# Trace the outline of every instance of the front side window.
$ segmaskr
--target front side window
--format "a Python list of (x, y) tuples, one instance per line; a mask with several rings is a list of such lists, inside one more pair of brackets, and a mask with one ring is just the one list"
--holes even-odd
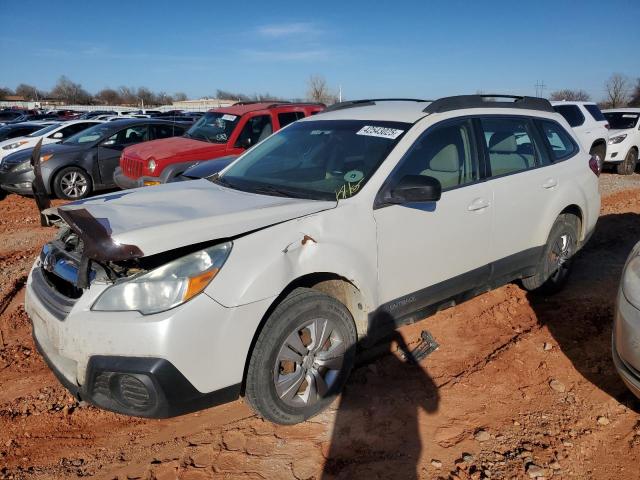
[(104, 144), (108, 146), (114, 145), (119, 146), (127, 146), (142, 142), (147, 140), (148, 126), (146, 125), (135, 125), (122, 130), (121, 130), (107, 139)]
[(185, 136), (192, 139), (214, 143), (226, 143), (235, 129), (240, 117), (235, 115), (218, 112), (208, 112), (197, 121), (185, 134)]
[(585, 120), (584, 116), (577, 105), (555, 105), (553, 108), (565, 118), (571, 127), (575, 127), (579, 126), (583, 124)]
[(219, 176), (210, 178), (215, 182), (231, 188), (265, 194), (325, 200), (341, 200), (357, 194), (376, 171), (411, 125), (403, 122), (387, 122), (356, 120), (319, 120), (298, 122), (276, 133), (246, 153)]
[(540, 122), (544, 135), (547, 140), (553, 155), (554, 160), (561, 160), (570, 157), (577, 151), (577, 147), (571, 139), (567, 132), (558, 124), (555, 122), (545, 120), (541, 120)]
[(615, 130), (622, 129), (630, 129), (634, 128), (637, 124), (640, 117), (640, 113), (630, 112), (608, 112), (603, 114), (604, 115), (609, 124), (611, 129)]
[(407, 175), (420, 175), (433, 177), (439, 180), (443, 190), (449, 189), (473, 182), (478, 179), (477, 157), (473, 147), (474, 141), (472, 125), (470, 119), (433, 128), (416, 141), (394, 172), (392, 182), (398, 181)]
[(481, 123), (489, 158), (490, 173), (493, 177), (519, 172), (536, 167), (540, 149), (535, 144), (532, 125), (528, 119), (524, 118), (482, 118)]
[(247, 120), (236, 142), (236, 147), (249, 148), (270, 136), (273, 132), (273, 129), (270, 115), (257, 115)]

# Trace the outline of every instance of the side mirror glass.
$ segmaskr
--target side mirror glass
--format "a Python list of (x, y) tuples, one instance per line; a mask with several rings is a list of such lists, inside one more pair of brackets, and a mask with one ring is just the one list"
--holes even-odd
[(57, 132), (52, 135), (52, 138), (59, 139), (63, 138), (63, 133), (61, 132)]
[(390, 193), (391, 199), (391, 203), (398, 204), (417, 202), (435, 202), (440, 200), (442, 189), (441, 184), (438, 179), (429, 176), (417, 175), (407, 175), (402, 178), (395, 187), (393, 187)]
[(250, 137), (246, 137), (244, 138), (238, 142), (238, 146), (241, 148), (245, 149), (249, 149), (252, 145), (252, 141)]

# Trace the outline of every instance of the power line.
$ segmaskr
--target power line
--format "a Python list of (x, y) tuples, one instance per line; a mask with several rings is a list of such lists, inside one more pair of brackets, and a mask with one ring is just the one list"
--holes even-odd
[(536, 97), (543, 97), (544, 91), (545, 90), (547, 86), (544, 82), (544, 80), (540, 81), (541, 80), (537, 80), (535, 85), (536, 91)]

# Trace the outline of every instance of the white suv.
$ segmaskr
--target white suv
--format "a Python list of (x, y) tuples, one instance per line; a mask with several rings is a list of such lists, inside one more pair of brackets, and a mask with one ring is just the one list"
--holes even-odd
[(555, 110), (563, 116), (576, 133), (581, 143), (588, 152), (597, 157), (599, 162), (603, 163), (607, 153), (607, 144), (609, 136), (609, 124), (597, 105), (592, 102), (570, 101), (557, 101), (551, 102)]
[(170, 417), (243, 396), (265, 419), (286, 424), (299, 422), (321, 411), (342, 388), (353, 365), (358, 339), (367, 339), (367, 346), (400, 325), (518, 278), (528, 290), (556, 291), (567, 280), (572, 258), (593, 232), (600, 208), (597, 161), (582, 149), (565, 120), (545, 100), (525, 97), (495, 98), (476, 95), (444, 98), (436, 101), (378, 100), (343, 102), (315, 116), (295, 122), (252, 148), (211, 178), (114, 193), (43, 211), (46, 220), (61, 227), (57, 239), (45, 245), (29, 276), (25, 304), (39, 349), (60, 380), (77, 396), (100, 407), (136, 416)]
[(603, 112), (611, 127), (607, 153), (605, 160), (606, 164), (615, 165), (618, 173), (624, 175), (629, 175), (635, 172), (638, 160), (638, 154), (640, 147), (640, 108), (605, 109)]

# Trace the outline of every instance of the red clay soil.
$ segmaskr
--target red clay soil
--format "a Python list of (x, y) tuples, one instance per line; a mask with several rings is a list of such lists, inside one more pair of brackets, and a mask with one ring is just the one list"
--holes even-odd
[(144, 420), (113, 414), (75, 401), (56, 380), (33, 347), (29, 322), (23, 309), (24, 281), (34, 257), (53, 230), (39, 227), (33, 200), (11, 195), (0, 203), (0, 418), (0, 479), (53, 479), (82, 477), (132, 479), (427, 479), (533, 478), (634, 479), (640, 478), (640, 403), (627, 391), (615, 372), (609, 355), (613, 304), (623, 263), (634, 242), (640, 240), (640, 190), (637, 186), (605, 197), (597, 233), (575, 260), (573, 276), (566, 291), (547, 299), (532, 296), (513, 283), (401, 329), (401, 335), (410, 349), (418, 345), (421, 331), (428, 328), (441, 346), (416, 367), (403, 362), (394, 341), (389, 354), (356, 368), (345, 391), (329, 411), (305, 423), (289, 427), (276, 426), (255, 417), (242, 401), (169, 420)]

